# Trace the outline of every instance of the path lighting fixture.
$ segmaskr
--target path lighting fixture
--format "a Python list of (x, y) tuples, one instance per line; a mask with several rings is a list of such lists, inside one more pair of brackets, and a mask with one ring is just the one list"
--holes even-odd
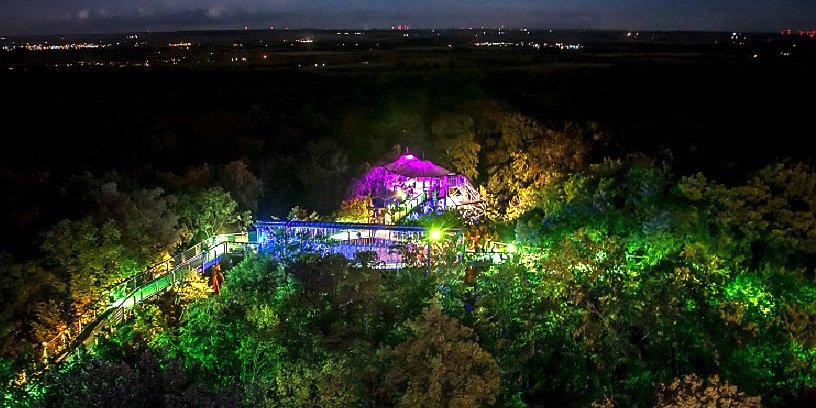
[(440, 240), (442, 236), (442, 230), (434, 228), (429, 231), (428, 238), (426, 260), (427, 258), (427, 272), (425, 273), (430, 273), (431, 269), (431, 254), (432, 252), (431, 243)]
[(505, 250), (509, 253), (514, 253), (518, 250), (517, 249), (516, 245), (509, 243), (508, 245), (507, 243)]

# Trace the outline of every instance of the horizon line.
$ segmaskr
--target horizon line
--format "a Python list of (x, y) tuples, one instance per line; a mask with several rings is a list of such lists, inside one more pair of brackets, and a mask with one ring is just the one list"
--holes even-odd
[(432, 31), (436, 30), (457, 31), (482, 30), (486, 29), (493, 30), (527, 31), (574, 32), (628, 32), (651, 33), (731, 33), (754, 34), (782, 34), (786, 31), (790, 31), (791, 35), (801, 33), (811, 32), (816, 29), (799, 29), (787, 28), (770, 31), (713, 30), (691, 29), (674, 30), (670, 29), (639, 29), (635, 28), (629, 29), (613, 28), (560, 28), (538, 27), (497, 27), (480, 26), (476, 27), (414, 27), (399, 29), (391, 27), (367, 28), (334, 27), (320, 28), (313, 27), (227, 28), (194, 29), (178, 30), (137, 30), (85, 32), (39, 33), (17, 34), (0, 34), (0, 39), (7, 39), (13, 37), (38, 36), (115, 35), (140, 33), (163, 34), (205, 32), (255, 32), (262, 31), (266, 32), (273, 31), (334, 31), (338, 30), (373, 31)]

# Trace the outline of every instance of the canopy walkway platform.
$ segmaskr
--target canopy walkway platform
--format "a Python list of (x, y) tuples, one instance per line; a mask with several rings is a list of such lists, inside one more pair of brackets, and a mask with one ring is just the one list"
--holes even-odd
[[(248, 252), (272, 253), (283, 257), (305, 251), (326, 254), (341, 254), (352, 261), (362, 251), (375, 252), (378, 260), (371, 266), (380, 269), (396, 269), (424, 264), (428, 259), (427, 231), (417, 226), (380, 225), (376, 224), (310, 221), (257, 221), (254, 233), (234, 234), (224, 234), (213, 237), (152, 266), (109, 289), (86, 309), (74, 323), (43, 345), (43, 360), (49, 363), (59, 362), (80, 347), (89, 347), (94, 344), (98, 335), (107, 330), (112, 330), (131, 315), (134, 307), (159, 295), (179, 283), (185, 281), (190, 273), (203, 273), (227, 255), (244, 254)], [(458, 230), (449, 230), (449, 234), (458, 235), (458, 239), (463, 239)], [(415, 254), (408, 260), (405, 254)]]

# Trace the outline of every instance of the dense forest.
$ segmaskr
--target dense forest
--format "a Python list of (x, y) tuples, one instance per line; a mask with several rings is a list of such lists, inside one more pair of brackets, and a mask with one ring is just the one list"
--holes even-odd
[[(4, 112), (18, 133), (2, 152), (2, 308), (0, 312), (0, 364), (6, 404), (25, 406), (672, 406), (783, 406), (811, 402), (816, 379), (816, 168), (799, 142), (808, 134), (808, 118), (787, 114), (787, 107), (808, 103), (808, 67), (719, 63), (693, 65), (643, 61), (604, 65), (582, 64), (507, 70), (405, 69), (374, 73), (313, 74), (293, 71), (223, 70), (173, 70), (2, 74), (0, 83), (16, 103)], [(489, 216), (478, 225), (466, 225), (452, 213), (441, 217), (470, 235), (517, 244), (511, 261), (499, 264), (440, 262), (431, 269), (378, 270), (364, 253), (352, 261), (339, 256), (257, 254), (229, 262), (221, 294), (213, 296), (204, 277), (193, 274), (187, 283), (134, 310), (136, 315), (87, 353), (79, 353), (21, 387), (44, 343), (73, 320), (111, 285), (216, 232), (249, 229), (253, 219), (304, 215), (335, 219), (353, 179), (375, 164), (387, 161), (406, 149), (468, 176), (483, 189)]]

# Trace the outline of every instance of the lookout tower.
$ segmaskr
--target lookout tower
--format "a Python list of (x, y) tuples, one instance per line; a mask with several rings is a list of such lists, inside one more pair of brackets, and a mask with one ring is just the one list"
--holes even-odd
[(420, 159), (412, 154), (401, 154), (397, 160), (386, 165), (375, 167), (354, 184), (350, 199), (365, 199), (369, 208), (369, 222), (385, 224), (394, 224), (406, 219), (414, 218), (430, 212), (440, 212), (454, 208), (460, 210), (467, 219), (474, 220), (484, 215), (484, 208), (480, 194), (472, 185), (466, 176), (454, 173), (429, 161)]

